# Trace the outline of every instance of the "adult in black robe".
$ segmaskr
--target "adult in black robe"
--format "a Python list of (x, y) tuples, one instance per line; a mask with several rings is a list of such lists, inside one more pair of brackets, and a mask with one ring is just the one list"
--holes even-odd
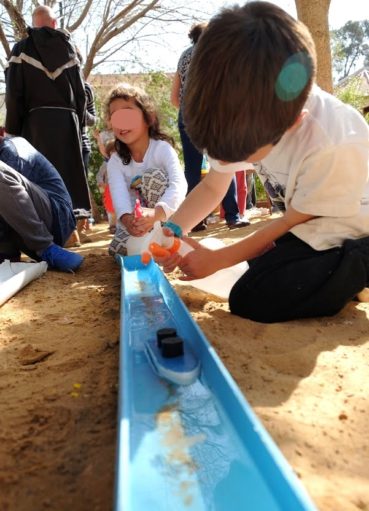
[(40, 28), (28, 28), (28, 37), (14, 45), (5, 73), (6, 79), (6, 116), (5, 129), (8, 134), (23, 136), (53, 164), (60, 174), (72, 199), (73, 208), (90, 210), (89, 192), (83, 162), (81, 144), (81, 131), (84, 121), (86, 102), (84, 82), (81, 76), (79, 62), (75, 49), (70, 40), (69, 34), (61, 30), (44, 26)]

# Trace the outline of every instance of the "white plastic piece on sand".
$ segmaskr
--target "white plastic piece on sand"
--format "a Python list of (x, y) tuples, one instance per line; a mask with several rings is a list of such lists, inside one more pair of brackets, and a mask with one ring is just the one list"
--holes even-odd
[(259, 207), (261, 208), (255, 207), (252, 208), (247, 210), (245, 210), (244, 218), (248, 220), (256, 218), (261, 218), (259, 217), (270, 215), (270, 211), (269, 208)]
[(47, 263), (43, 261), (38, 263), (13, 263), (8, 260), (6, 260), (0, 264), (0, 306), (2, 305), (24, 287), (33, 280), (39, 277), (47, 271)]
[[(245, 261), (233, 266), (222, 269), (215, 273), (204, 278), (190, 281), (175, 281), (182, 285), (191, 285), (203, 291), (214, 295), (226, 300), (229, 298), (230, 291), (234, 285), (247, 270), (249, 268), (248, 263)], [(200, 241), (200, 243), (207, 248), (215, 250), (224, 247), (225, 245), (222, 241), (216, 238), (205, 238)]]

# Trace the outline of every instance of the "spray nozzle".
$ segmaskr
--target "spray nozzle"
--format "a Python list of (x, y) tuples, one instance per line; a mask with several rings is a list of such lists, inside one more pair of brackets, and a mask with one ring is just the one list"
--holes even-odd
[(143, 216), (143, 212), (139, 198), (137, 198), (135, 202), (134, 211), (134, 218), (137, 219), (142, 217)]

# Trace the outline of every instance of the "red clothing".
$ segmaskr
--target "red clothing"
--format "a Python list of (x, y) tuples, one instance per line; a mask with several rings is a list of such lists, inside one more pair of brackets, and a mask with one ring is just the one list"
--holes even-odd
[(108, 213), (114, 213), (114, 209), (111, 195), (109, 185), (106, 185), (105, 188), (103, 196), (103, 201), (105, 209)]

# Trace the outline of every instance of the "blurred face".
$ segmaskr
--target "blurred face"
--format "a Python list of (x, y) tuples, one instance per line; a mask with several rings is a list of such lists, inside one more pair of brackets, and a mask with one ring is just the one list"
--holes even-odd
[(122, 98), (117, 98), (112, 101), (109, 106), (110, 120), (115, 137), (120, 140), (128, 146), (129, 146), (144, 138), (148, 137), (148, 126), (144, 118), (142, 110), (138, 107), (133, 99), (126, 100)]

